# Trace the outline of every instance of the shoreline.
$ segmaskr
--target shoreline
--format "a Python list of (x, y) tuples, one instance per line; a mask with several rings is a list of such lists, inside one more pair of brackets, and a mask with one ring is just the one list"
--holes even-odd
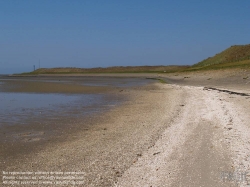
[[(15, 158), (10, 158), (5, 160), (5, 171), (62, 171), (84, 171), (86, 174), (86, 185), (93, 186), (99, 185), (108, 186), (112, 185), (122, 173), (136, 161), (145, 150), (154, 145), (154, 143), (159, 137), (163, 129), (167, 128), (167, 121), (172, 119), (172, 117), (166, 118), (166, 116), (175, 116), (177, 113), (170, 110), (163, 115), (158, 110), (163, 111), (176, 108), (177, 112), (181, 109), (180, 105), (182, 101), (177, 100), (173, 101), (179, 93), (167, 87), (164, 84), (156, 83), (147, 85), (143, 87), (131, 88), (124, 90), (122, 94), (127, 95), (130, 99), (120, 106), (114, 108), (100, 116), (94, 117), (87, 121), (88, 125), (87, 130), (81, 128), (72, 133), (63, 136), (62, 141), (54, 141), (50, 142), (44, 146), (39, 146), (39, 149), (32, 153)], [(101, 175), (103, 179), (98, 181), (94, 180), (97, 175)], [(168, 101), (169, 104), (161, 103), (162, 100)], [(154, 101), (155, 97), (158, 100)]]
[[(171, 85), (176, 89), (186, 92), (185, 96), (186, 101), (180, 114), (172, 122), (169, 128), (162, 132), (161, 136), (152, 148), (145, 152), (142, 157), (119, 178), (116, 186), (120, 186), (124, 187), (128, 186), (171, 186), (175, 187), (184, 186), (221, 186), (229, 187), (238, 186), (245, 187), (249, 185), (250, 175), (249, 177), (250, 165), (250, 146), (249, 142), (250, 132), (249, 119), (250, 121), (249, 108), (249, 97), (238, 95), (232, 96), (228, 93), (207, 90), (202, 87), (197, 86)], [(228, 178), (228, 176), (222, 176), (225, 174), (241, 175), (245, 178)]]
[[(250, 97), (238, 94), (229, 94), (234, 90), (249, 94), (248, 79), (243, 79), (249, 72), (230, 72), (219, 74), (188, 74), (161, 76), (160, 78), (171, 84), (153, 83), (141, 86), (126, 88), (118, 88), (112, 91), (120, 96), (129, 98), (122, 105), (115, 107), (99, 116), (94, 116), (87, 121), (78, 121), (78, 126), (73, 133), (64, 132), (60, 140), (49, 142), (46, 146), (42, 146), (37, 150), (29, 154), (14, 158), (9, 157), (5, 162), (5, 171), (48, 171), (59, 171), (70, 172), (75, 171), (85, 173), (83, 186), (146, 186), (155, 185), (162, 186), (167, 185), (176, 187), (189, 184), (193, 186), (209, 185), (226, 186), (235, 186), (233, 181), (223, 181), (220, 177), (222, 172), (248, 172), (250, 168), (250, 149), (249, 145), (250, 127), (248, 123), (250, 119), (249, 110)], [(229, 92), (223, 92), (203, 88), (208, 85), (215, 88), (225, 87)], [(87, 128), (83, 127), (84, 123), (88, 124)], [(243, 180), (241, 186), (246, 186)], [(213, 78), (208, 80), (208, 76)]]

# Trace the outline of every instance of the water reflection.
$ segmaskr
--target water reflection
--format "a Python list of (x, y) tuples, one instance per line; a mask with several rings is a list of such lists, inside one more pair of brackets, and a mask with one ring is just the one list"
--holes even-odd
[(99, 112), (108, 106), (108, 105), (117, 104), (118, 100), (107, 100), (105, 95), (99, 94), (80, 94), (76, 95), (54, 94), (14, 93), (0, 93), (0, 125), (7, 125), (26, 124), (27, 120), (31, 120), (35, 122), (43, 120), (47, 120), (47, 121), (59, 119), (65, 117), (69, 117), (73, 118), (91, 114), (92, 113)]

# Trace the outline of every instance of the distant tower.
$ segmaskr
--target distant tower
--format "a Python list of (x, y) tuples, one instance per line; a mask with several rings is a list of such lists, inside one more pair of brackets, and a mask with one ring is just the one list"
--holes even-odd
[(35, 64), (34, 66), (34, 72), (35, 70)]

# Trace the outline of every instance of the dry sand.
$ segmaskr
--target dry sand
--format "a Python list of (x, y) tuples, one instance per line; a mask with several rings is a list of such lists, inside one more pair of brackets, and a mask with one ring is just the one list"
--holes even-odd
[[(159, 75), (173, 84), (153, 84), (142, 87), (126, 89), (120, 93), (130, 99), (122, 105), (100, 116), (92, 118), (87, 129), (72, 133), (59, 141), (53, 141), (32, 152), (17, 157), (13, 156), (1, 161), (3, 170), (8, 171), (81, 171), (85, 173), (83, 186), (186, 186), (249, 186), (250, 176), (245, 174), (250, 172), (250, 124), (250, 96), (244, 96), (222, 92), (216, 90), (204, 89), (204, 86), (216, 87), (249, 94), (248, 79), (242, 79), (246, 76), (240, 72), (231, 76), (226, 73), (222, 75), (212, 74), (205, 75), (201, 74), (192, 74), (197, 78), (183, 78), (188, 75)], [(212, 80), (206, 77), (213, 76)], [(234, 176), (227, 174), (239, 174)], [(245, 73), (249, 76), (249, 71)]]
[(160, 139), (156, 142), (155, 146), (148, 150), (133, 166), (129, 168), (119, 180), (117, 186), (212, 186), (236, 186), (237, 181), (240, 186), (247, 186), (247, 181), (243, 179), (224, 178), (224, 183), (222, 175), (228, 172), (240, 174), (250, 170), (250, 144), (249, 140), (250, 134), (250, 127), (249, 123), (250, 117), (249, 112), (250, 100), (245, 97), (239, 96), (231, 96), (225, 93), (219, 93), (215, 91), (209, 91), (205, 90), (201, 87), (183, 86), (173, 86), (174, 89), (179, 89), (185, 92), (186, 101), (181, 113), (162, 134)]
[(250, 92), (250, 70), (248, 69), (228, 69), (224, 70), (215, 70), (207, 71), (187, 72), (183, 73), (161, 74), (157, 75), (164, 78), (170, 83), (181, 85), (202, 86), (210, 86), (218, 88), (225, 88), (231, 90), (236, 90), (246, 92)]

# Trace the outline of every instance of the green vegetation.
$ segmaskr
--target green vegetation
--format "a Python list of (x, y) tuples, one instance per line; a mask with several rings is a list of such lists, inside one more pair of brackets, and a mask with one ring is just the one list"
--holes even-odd
[(92, 74), (99, 73), (169, 73), (178, 71), (182, 71), (190, 66), (126, 66), (128, 67), (118, 66), (120, 67), (94, 68), (41, 68), (29, 73), (24, 73), (21, 75), (29, 75), (48, 74), (89, 74), (94, 73)]
[(167, 84), (167, 82), (166, 81), (162, 79), (158, 79), (160, 83)]
[(209, 65), (210, 66), (204, 66), (196, 67), (198, 66), (193, 66), (189, 68), (183, 71), (190, 71), (207, 70), (211, 70), (228, 69), (233, 69), (237, 68), (246, 69), (250, 69), (250, 60), (243, 60), (245, 61), (233, 62), (225, 63)]
[(214, 57), (210, 57), (200, 62), (185, 70), (186, 71), (205, 70), (209, 70), (234, 68), (250, 68), (250, 44), (248, 45), (238, 45), (232, 46), (218, 54), (217, 53)]
[[(20, 74), (23, 75), (27, 75), (50, 74), (93, 74), (100, 73), (104, 74), (117, 73), (166, 73), (185, 72), (192, 71), (209, 70), (232, 69), (238, 68), (245, 69), (250, 69), (250, 44), (248, 45), (238, 45), (232, 46), (218, 54), (217, 53), (214, 57), (210, 57), (192, 66), (119, 66), (103, 68), (99, 67), (99, 68), (43, 68), (38, 69), (32, 72)], [(159, 80), (160, 82), (165, 81), (163, 80)]]
[(248, 45), (238, 45), (232, 46), (211, 58), (211, 57), (200, 62), (194, 65), (193, 67), (201, 67), (213, 65), (217, 64), (228, 63), (240, 62), (241, 61), (250, 60), (250, 44)]
[(157, 78), (145, 78), (148, 79), (157, 80), (161, 83), (163, 84), (167, 84), (167, 81), (163, 80), (165, 79)]

